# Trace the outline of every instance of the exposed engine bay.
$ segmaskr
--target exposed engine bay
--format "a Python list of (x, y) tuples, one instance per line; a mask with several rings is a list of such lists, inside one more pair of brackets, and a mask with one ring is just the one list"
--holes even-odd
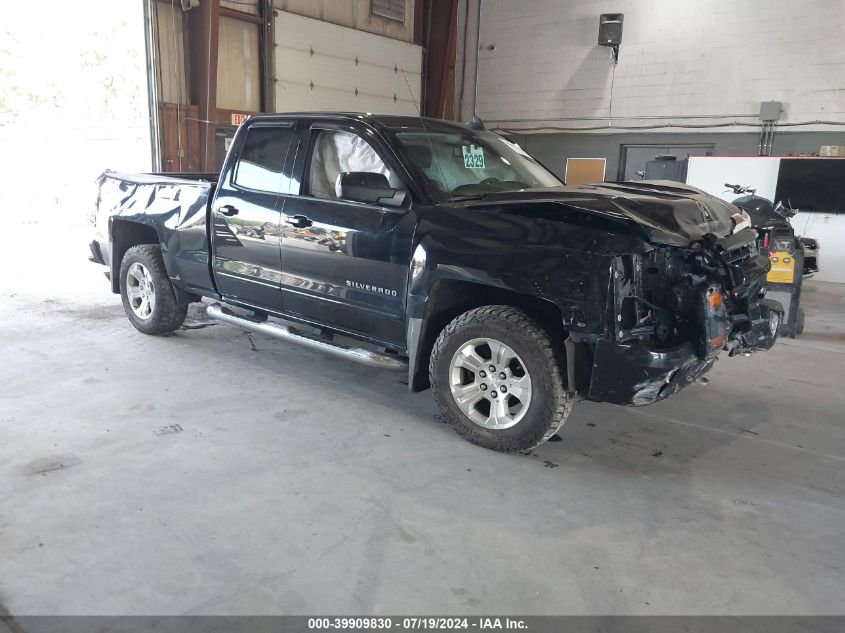
[[(646, 253), (629, 255), (619, 258), (621, 265), (617, 286), (617, 340), (652, 340), (657, 349), (670, 348), (686, 341), (695, 341), (698, 356), (702, 359), (712, 358), (724, 349), (731, 355), (770, 347), (765, 336), (761, 339), (754, 306), (765, 300), (765, 275), (771, 264), (766, 256), (760, 254), (756, 246), (756, 233), (752, 228), (721, 239), (711, 234), (689, 248), (660, 247)], [(773, 301), (765, 325), (777, 331), (778, 313)]]

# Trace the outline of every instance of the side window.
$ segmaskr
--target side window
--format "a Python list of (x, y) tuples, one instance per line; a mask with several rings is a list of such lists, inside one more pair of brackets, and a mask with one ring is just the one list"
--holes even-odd
[(388, 168), (370, 144), (359, 136), (353, 133), (337, 130), (314, 130), (317, 136), (314, 142), (308, 177), (308, 194), (318, 198), (338, 199), (337, 185), (340, 174), (344, 172), (367, 172), (384, 174), (393, 188), (404, 188), (400, 181)]
[(234, 183), (241, 187), (273, 193), (284, 193), (288, 191), (291, 178), (284, 171), (287, 154), (296, 137), (294, 128), (286, 126), (255, 126), (247, 129), (247, 136), (241, 149), (234, 173)]

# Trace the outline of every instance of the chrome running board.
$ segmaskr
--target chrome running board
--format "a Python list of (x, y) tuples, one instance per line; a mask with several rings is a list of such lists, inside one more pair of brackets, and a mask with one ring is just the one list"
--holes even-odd
[(236, 315), (221, 305), (217, 303), (207, 306), (207, 313), (210, 318), (239, 326), (252, 331), (288, 341), (335, 356), (373, 367), (385, 369), (407, 371), (408, 367), (407, 361), (400, 357), (371, 351), (361, 348), (352, 348), (304, 335), (284, 324), (268, 320), (260, 322)]

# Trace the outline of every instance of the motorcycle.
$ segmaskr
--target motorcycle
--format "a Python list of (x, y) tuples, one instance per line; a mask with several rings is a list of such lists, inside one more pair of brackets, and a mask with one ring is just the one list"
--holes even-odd
[[(750, 215), (752, 226), (758, 229), (778, 229), (795, 231), (789, 221), (798, 211), (784, 205), (779, 201), (775, 204), (765, 198), (756, 195), (756, 188), (725, 183), (726, 187), (740, 197), (732, 201), (734, 205), (740, 207)], [(819, 243), (813, 238), (799, 236), (798, 238), (803, 248), (804, 253), (803, 278), (811, 278), (813, 274), (819, 270)]]
[(784, 307), (785, 317), (782, 327), (782, 333), (793, 338), (802, 333), (804, 328), (804, 311), (800, 306), (800, 298), (803, 279), (811, 277), (813, 273), (818, 271), (818, 257), (819, 245), (815, 239), (796, 236), (790, 221), (797, 211), (779, 202), (773, 204), (770, 200), (756, 195), (756, 188), (725, 183), (727, 188), (739, 197), (731, 202), (746, 212), (750, 218), (751, 224), (759, 233), (758, 243), (761, 253), (768, 255), (772, 267), (767, 276), (767, 295), (781, 303)]

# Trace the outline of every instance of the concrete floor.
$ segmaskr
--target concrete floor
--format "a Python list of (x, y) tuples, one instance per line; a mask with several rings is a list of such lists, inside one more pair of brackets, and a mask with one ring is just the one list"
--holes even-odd
[(637, 409), (581, 403), (562, 431), (563, 442), (546, 444), (531, 455), (506, 456), (472, 446), (439, 421), (431, 394), (409, 394), (398, 375), (378, 372), (254, 335), (254, 351), (245, 333), (222, 324), (160, 338), (143, 336), (132, 328), (98, 268), (84, 260), (84, 230), (48, 231), (33, 224), (0, 237), (0, 603), (13, 614), (267, 614), (342, 613), (587, 614), (842, 614), (845, 591), (845, 374), (845, 286), (809, 282), (806, 289), (807, 333), (799, 340), (783, 340), (769, 354), (719, 361), (708, 387), (695, 386), (659, 405)]

